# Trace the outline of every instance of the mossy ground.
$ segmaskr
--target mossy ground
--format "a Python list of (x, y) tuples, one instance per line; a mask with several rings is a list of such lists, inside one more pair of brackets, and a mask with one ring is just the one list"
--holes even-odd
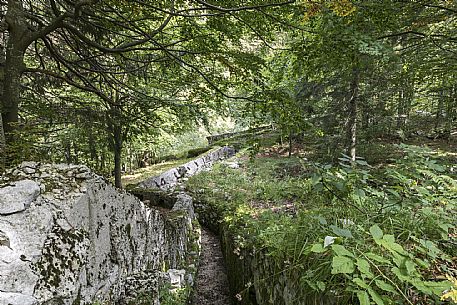
[(168, 170), (186, 163), (194, 159), (195, 158), (184, 158), (170, 161), (166, 161), (143, 168), (138, 169), (134, 173), (122, 176), (122, 184), (125, 186), (132, 184), (136, 184), (148, 178), (156, 176)]

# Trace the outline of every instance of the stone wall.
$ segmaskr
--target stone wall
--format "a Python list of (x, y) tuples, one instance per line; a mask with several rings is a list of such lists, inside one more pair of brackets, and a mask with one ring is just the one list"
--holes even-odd
[(177, 287), (192, 281), (192, 277), (199, 254), (199, 227), (196, 223), (191, 199), (187, 195), (178, 196), (171, 210), (164, 211), (148, 206), (132, 195), (116, 189), (100, 177), (92, 173), (85, 166), (63, 165), (44, 165), (26, 161), (17, 168), (8, 171), (0, 177), (0, 304), (22, 305), (49, 304), (91, 304), (96, 300), (122, 303), (127, 302), (142, 294), (147, 294), (154, 304), (158, 304), (158, 291), (160, 283), (167, 280)]
[(230, 288), (233, 294), (239, 294), (234, 304), (247, 305), (333, 305), (337, 303), (333, 296), (317, 295), (310, 291), (304, 291), (300, 282), (301, 276), (305, 271), (299, 268), (293, 268), (287, 261), (287, 254), (282, 257), (277, 257), (269, 256), (264, 249), (255, 249), (249, 248), (239, 249), (234, 242), (234, 238), (227, 229), (222, 229), (222, 239), (223, 251), (227, 266)]
[(213, 165), (215, 163), (221, 160), (231, 157), (235, 155), (235, 148), (225, 146), (211, 151), (203, 156), (193, 160), (181, 166), (169, 170), (158, 176), (149, 178), (138, 184), (138, 188), (143, 189), (153, 189), (168, 190), (172, 189), (183, 179), (191, 176), (203, 170), (210, 169)]

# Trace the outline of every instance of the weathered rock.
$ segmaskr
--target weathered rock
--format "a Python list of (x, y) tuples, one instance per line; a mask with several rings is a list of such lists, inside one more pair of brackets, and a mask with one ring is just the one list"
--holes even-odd
[(223, 162), (223, 166), (224, 165), (229, 168), (232, 169), (239, 169), (240, 166), (239, 165), (237, 162)]
[[(184, 197), (176, 198), (176, 207), (168, 214), (149, 207), (128, 193), (120, 192), (83, 166), (34, 164), (29, 163), (10, 171), (9, 177), (5, 175), (0, 176), (0, 185), (9, 183), (0, 189), (0, 250), (0, 305), (76, 304), (85, 305), (100, 301), (120, 302), (135, 297), (128, 295), (134, 291), (143, 291), (146, 287), (158, 305), (159, 282), (163, 281), (161, 271), (164, 266), (173, 269), (186, 269), (188, 263), (195, 264), (195, 248), (199, 246), (195, 233), (192, 204)], [(145, 281), (145, 275), (156, 276)]]
[(10, 246), (10, 241), (8, 237), (4, 232), (0, 230), (0, 246), (5, 246), (9, 248)]
[(16, 293), (14, 293), (4, 292), (0, 294), (0, 304), (5, 305), (17, 304), (26, 305), (37, 305), (39, 304), (37, 300), (34, 297), (27, 295)]
[(192, 176), (201, 171), (210, 169), (214, 163), (224, 159), (229, 158), (235, 155), (235, 148), (225, 146), (212, 151), (203, 156), (176, 168), (171, 169), (158, 176), (150, 178), (138, 184), (138, 187), (142, 189), (151, 189), (153, 188), (163, 190), (171, 190), (175, 188), (178, 183), (187, 177)]
[(172, 288), (180, 288), (185, 285), (185, 280), (186, 270), (180, 269), (169, 269), (167, 273), (168, 273), (169, 278), (170, 282)]
[(0, 188), (0, 215), (6, 215), (21, 212), (28, 206), (36, 199), (40, 192), (40, 186), (35, 182), (31, 180), (23, 180), (16, 182), (10, 184), (12, 185)]

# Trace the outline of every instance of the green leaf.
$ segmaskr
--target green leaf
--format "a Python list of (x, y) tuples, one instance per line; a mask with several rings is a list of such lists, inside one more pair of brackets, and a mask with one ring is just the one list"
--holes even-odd
[(326, 249), (324, 249), (324, 247), (320, 244), (313, 244), (313, 246), (311, 248), (311, 252), (316, 253), (322, 253), (326, 251)]
[(382, 237), (384, 241), (385, 240), (387, 243), (391, 244), (395, 243), (395, 237), (392, 235), (389, 234), (385, 235)]
[(436, 282), (432, 281), (424, 281), (424, 285), (431, 289), (432, 293), (438, 296), (441, 296), (444, 291), (449, 290), (451, 289), (452, 285), (453, 284), (449, 281), (445, 280), (445, 281)]
[(341, 245), (333, 244), (332, 246), (332, 250), (334, 251), (337, 256), (343, 256), (354, 257), (353, 253), (352, 253), (345, 248), (345, 247)]
[(316, 217), (321, 225), (327, 225), (327, 222), (325, 218), (319, 215), (319, 216)]
[(334, 225), (331, 225), (330, 227), (335, 234), (339, 236), (344, 237), (353, 238), (353, 236), (350, 230), (340, 228)]
[(355, 196), (360, 197), (358, 198), (362, 198), (366, 197), (366, 195), (364, 191), (365, 190), (359, 189), (355, 189), (354, 192)]
[(340, 191), (343, 191), (344, 187), (344, 184), (340, 182), (337, 182), (334, 184), (336, 188)]
[(366, 161), (362, 160), (356, 160), (356, 163), (360, 165), (367, 166), (368, 164)]
[(393, 261), (397, 267), (402, 268), (404, 267), (405, 262), (407, 258), (406, 257), (395, 252), (392, 253), (393, 257)]
[(324, 282), (320, 281), (319, 281), (316, 283), (319, 290), (323, 292), (324, 290), (325, 292), (326, 284)]
[(395, 244), (395, 239), (393, 235), (384, 235), (382, 238), (382, 240), (377, 240), (376, 242), (381, 245), (388, 250), (392, 252), (395, 252), (403, 255), (407, 255), (406, 251), (403, 248), (400, 244), (396, 243)]
[(370, 295), (374, 302), (378, 305), (384, 305), (384, 302), (377, 292), (370, 288), (369, 287), (368, 291)]
[(331, 273), (334, 274), (341, 274), (339, 273), (348, 274), (353, 273), (355, 268), (352, 259), (345, 256), (335, 256), (337, 257), (333, 257), (332, 264), (332, 269)]
[(420, 239), (420, 244), (428, 250), (428, 255), (434, 259), (438, 256), (437, 255), (441, 253), (441, 249), (437, 248), (436, 244), (431, 241), (427, 240)]
[(319, 175), (313, 174), (311, 178), (311, 182), (313, 186), (318, 185), (316, 184), (320, 183), (322, 177)]
[(391, 261), (381, 256), (371, 252), (369, 252), (365, 254), (365, 256), (372, 260), (374, 260), (380, 263), (385, 264), (391, 264)]
[(386, 191), (392, 194), (394, 197), (399, 198), (401, 197), (399, 193), (396, 191), (392, 189), (387, 189)]
[(360, 278), (357, 277), (353, 279), (353, 282), (359, 286), (360, 287), (365, 289), (369, 289), (369, 286)]
[(393, 293), (397, 293), (397, 290), (396, 292), (395, 287), (390, 284), (385, 282), (381, 280), (375, 280), (375, 284), (381, 289), (387, 292)]
[(363, 275), (366, 277), (370, 278), (370, 279), (374, 277), (374, 276), (370, 269), (370, 265), (368, 261), (364, 259), (360, 258), (357, 258), (356, 260), (356, 264), (357, 268), (361, 273)]
[(446, 223), (439, 223), (438, 225), (442, 231), (442, 238), (446, 240), (450, 239), (448, 234), (449, 230), (450, 229), (454, 227), (452, 224)]
[(381, 239), (383, 237), (383, 233), (379, 226), (375, 224), (376, 225), (371, 226), (370, 229), (369, 229), (372, 236), (375, 240)]
[(370, 305), (370, 301), (369, 296), (366, 291), (357, 291), (357, 295), (360, 305)]
[(394, 267), (390, 270), (396, 275), (399, 280), (404, 281), (411, 281), (412, 279), (411, 277), (403, 273), (402, 272), (398, 267)]
[(417, 258), (415, 258), (416, 263), (421, 267), (425, 269), (431, 268), (429, 267), (431, 266), (430, 263), (424, 260)]
[(413, 275), (417, 273), (416, 268), (417, 265), (410, 259), (406, 259), (405, 264), (405, 265), (408, 275)]
[(425, 294), (432, 294), (432, 289), (431, 289), (425, 285), (425, 283), (421, 280), (417, 278), (414, 278), (409, 281), (416, 289)]

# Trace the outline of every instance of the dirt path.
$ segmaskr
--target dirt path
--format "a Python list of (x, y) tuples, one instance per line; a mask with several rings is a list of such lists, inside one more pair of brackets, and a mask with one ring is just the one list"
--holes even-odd
[(197, 277), (195, 290), (192, 302), (192, 305), (231, 305), (227, 276), (219, 240), (216, 235), (203, 228), (202, 229), (202, 253), (200, 266)]

